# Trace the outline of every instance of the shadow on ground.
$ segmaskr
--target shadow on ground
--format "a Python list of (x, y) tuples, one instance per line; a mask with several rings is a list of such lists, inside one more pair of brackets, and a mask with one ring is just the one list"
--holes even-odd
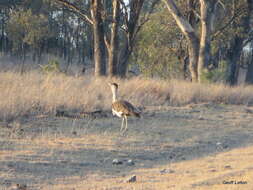
[[(13, 138), (6, 137), (1, 139), (1, 152), (14, 151), (0, 160), (0, 186), (7, 187), (14, 183), (23, 183), (35, 187), (39, 187), (39, 184), (54, 184), (58, 182), (57, 180), (66, 178), (66, 184), (68, 177), (79, 176), (84, 178), (91, 174), (96, 174), (106, 176), (118, 176), (127, 175), (139, 168), (150, 168), (175, 162), (182, 162), (207, 156), (230, 150), (235, 148), (252, 145), (253, 130), (251, 124), (253, 120), (252, 114), (245, 111), (244, 107), (224, 106), (218, 107), (200, 107), (186, 109), (176, 108), (169, 108), (161, 110), (146, 110), (141, 120), (131, 120), (129, 123), (129, 130), (125, 136), (118, 135), (120, 120), (112, 117), (92, 120), (83, 119), (81, 120), (71, 120), (63, 118), (50, 118), (34, 120), (29, 120), (22, 124), (23, 128), (23, 135)], [(65, 143), (69, 145), (66, 148), (64, 141), (56, 146), (46, 146), (33, 144), (33, 140), (43, 135), (50, 138), (57, 134), (56, 138), (67, 137), (74, 141)], [(101, 138), (109, 138), (111, 143), (107, 144), (100, 143)], [(123, 164), (117, 165), (112, 164), (113, 159), (117, 159), (122, 160)], [(130, 159), (134, 161), (135, 165), (128, 165), (126, 161)], [(85, 142), (80, 142), (76, 143), (75, 138), (83, 138)], [(89, 138), (93, 136), (93, 141), (89, 139), (89, 144), (85, 141), (85, 137)]]

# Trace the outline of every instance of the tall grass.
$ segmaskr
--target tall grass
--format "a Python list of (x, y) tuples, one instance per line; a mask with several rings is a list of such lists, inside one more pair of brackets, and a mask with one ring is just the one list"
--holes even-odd
[(96, 109), (110, 109), (111, 99), (111, 92), (107, 82), (112, 81), (119, 83), (120, 97), (130, 101), (137, 106), (162, 105), (183, 105), (193, 103), (209, 102), (231, 104), (249, 104), (253, 103), (253, 86), (243, 86), (231, 87), (220, 84), (199, 84), (173, 80), (169, 81), (151, 79), (135, 78), (123, 80), (124, 79), (94, 78), (89, 76), (79, 77), (66, 76), (62, 74), (46, 75), (35, 71), (31, 71), (22, 75), (12, 72), (6, 72), (0, 73), (0, 119), (6, 119), (26, 115), (46, 113), (54, 113), (57, 108), (62, 107), (66, 109), (73, 109), (81, 111), (88, 111)]

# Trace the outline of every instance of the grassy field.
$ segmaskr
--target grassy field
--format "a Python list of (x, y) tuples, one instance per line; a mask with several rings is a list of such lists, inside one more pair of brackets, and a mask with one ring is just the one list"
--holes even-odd
[[(105, 82), (113, 80), (105, 78), (95, 79), (88, 77), (75, 77), (60, 75), (45, 75), (35, 72), (31, 72), (22, 76), (9, 72), (0, 74), (0, 190), (17, 189), (17, 184), (26, 185), (28, 190), (52, 190), (77, 190), (81, 189), (100, 190), (142, 190), (178, 189), (182, 190), (195, 189), (253, 189), (253, 168), (252, 164), (253, 156), (253, 106), (253, 86), (241, 86), (233, 88), (222, 85), (207, 85), (194, 84), (178, 81), (164, 81), (135, 78), (127, 80), (112, 79), (120, 84), (120, 95), (142, 109), (142, 119), (129, 119), (129, 129), (123, 137), (119, 132), (121, 122), (119, 118), (113, 117), (110, 112), (111, 94), (109, 87)], [(75, 114), (97, 110), (101, 110), (101, 114), (78, 117), (56, 117), (55, 113), (59, 108)], [(125, 182), (131, 175), (136, 175), (138, 181), (131, 183)], [(114, 159), (120, 160), (123, 164), (116, 165), (112, 163)], [(127, 160), (133, 160), (133, 165), (128, 164)]]
[(137, 106), (149, 106), (172, 105), (177, 106), (195, 103), (203, 103), (207, 102), (229, 104), (238, 104), (249, 105), (253, 103), (253, 86), (240, 86), (232, 88), (221, 84), (197, 84), (181, 81), (169, 81), (150, 79), (134, 78), (127, 80), (100, 78), (95, 79), (91, 76), (78, 77), (68, 76), (61, 74), (44, 75), (36, 71), (32, 71), (22, 75), (12, 72), (5, 72), (0, 74), (0, 118), (4, 120), (9, 120), (20, 116), (44, 113), (52, 114), (59, 108), (65, 108), (69, 110), (87, 111), (100, 109), (109, 111), (111, 103), (111, 92), (107, 82), (110, 81), (118, 82), (120, 86), (120, 94), (122, 98), (127, 99)]

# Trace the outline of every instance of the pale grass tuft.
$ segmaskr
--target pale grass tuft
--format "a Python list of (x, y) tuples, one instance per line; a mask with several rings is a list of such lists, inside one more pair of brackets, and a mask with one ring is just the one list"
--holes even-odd
[(62, 74), (46, 75), (35, 71), (31, 71), (22, 75), (12, 72), (5, 72), (0, 74), (0, 119), (8, 119), (18, 117), (18, 116), (50, 113), (54, 113), (57, 108), (62, 107), (66, 109), (72, 109), (80, 111), (87, 111), (99, 109), (109, 110), (111, 103), (111, 92), (107, 82), (111, 81), (119, 83), (120, 87), (120, 94), (121, 98), (127, 99), (137, 106), (172, 105), (182, 105), (196, 103), (206, 102), (230, 104), (249, 104), (253, 103), (253, 86), (247, 86), (230, 87), (220, 84), (199, 84), (182, 81), (173, 80), (169, 81), (153, 79), (134, 78), (125, 80), (121, 79), (97, 78), (96, 79), (90, 76), (77, 77), (67, 76)]

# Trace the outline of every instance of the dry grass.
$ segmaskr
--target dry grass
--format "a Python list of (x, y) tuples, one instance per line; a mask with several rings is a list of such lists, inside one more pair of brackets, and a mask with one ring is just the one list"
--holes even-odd
[[(106, 189), (111, 190), (117, 189), (122, 190), (160, 190), (167, 189), (184, 190), (197, 189), (202, 190), (211, 189), (209, 190), (217, 189), (221, 190), (223, 189), (236, 190), (243, 189), (248, 190), (252, 189), (252, 184), (253, 170), (252, 166), (253, 152), (253, 146), (238, 148), (217, 154), (179, 162), (173, 162), (165, 164), (158, 164), (152, 167), (146, 168), (137, 168), (129, 171), (129, 174), (113, 175), (97, 170), (92, 172), (88, 169), (80, 168), (80, 170), (88, 170), (87, 174), (83, 175), (78, 174), (68, 176), (63, 174), (56, 177), (51, 176), (54, 182), (50, 183), (46, 180), (38, 184), (33, 184), (35, 189), (41, 189), (46, 190), (50, 189), (57, 190), (68, 190), (72, 189), (79, 190), (102, 190)], [(83, 163), (87, 163), (87, 154), (67, 156), (63, 152), (78, 150), (81, 152), (86, 149), (92, 148), (92, 151), (118, 151), (123, 152), (125, 147), (119, 147), (113, 138), (99, 135), (92, 135), (90, 134), (79, 138), (74, 138), (64, 137), (55, 139), (41, 138), (36, 139), (32, 142), (32, 146), (24, 140), (19, 140), (19, 143), (24, 147), (26, 151), (9, 151), (1, 152), (1, 160), (10, 160), (10, 155), (13, 159), (25, 157), (27, 159), (34, 157), (35, 159), (29, 161), (30, 164), (39, 165), (43, 170), (43, 165), (56, 164), (60, 162), (64, 162), (66, 167), (70, 165), (69, 171), (73, 165), (72, 164), (78, 163), (81, 159)], [(137, 175), (137, 183), (125, 183), (125, 180), (133, 174)], [(45, 148), (51, 151), (41, 151), (37, 146)], [(113, 166), (114, 170), (125, 170), (121, 167), (117, 167)], [(174, 172), (160, 173), (164, 169), (173, 171)], [(247, 184), (234, 184), (241, 181)], [(233, 181), (233, 184), (226, 184), (224, 183)], [(120, 139), (124, 141), (129, 141), (129, 139)], [(60, 158), (54, 154), (61, 154)], [(48, 175), (45, 168), (44, 175)], [(35, 152), (29, 151), (32, 147)], [(11, 178), (11, 171), (10, 173), (8, 177)], [(46, 157), (50, 160), (43, 159)], [(105, 165), (102, 167), (109, 167)], [(68, 172), (67, 169), (63, 171)]]
[[(96, 79), (89, 76), (83, 77), (74, 77), (61, 74), (53, 75), (44, 75), (36, 71), (32, 71), (22, 75), (12, 72), (5, 72), (0, 74), (0, 118), (6, 120), (20, 116), (33, 114), (50, 113), (54, 113), (57, 108), (62, 107), (69, 109), (73, 109), (81, 111), (87, 111), (97, 109), (109, 109), (111, 100), (111, 91), (105, 82), (113, 79), (101, 78)], [(136, 78), (126, 80), (114, 79), (113, 80), (120, 84), (120, 96), (127, 99), (137, 106), (160, 105), (182, 105), (194, 103), (209, 102), (229, 104), (249, 104), (253, 103), (253, 86), (240, 86), (232, 88), (221, 84), (197, 84), (174, 80), (170, 81)]]
[[(252, 167), (250, 161), (252, 158), (252, 147), (247, 147), (233, 150), (225, 153), (221, 153), (215, 156), (209, 156), (205, 158), (201, 159), (186, 161), (187, 162), (174, 163), (166, 166), (168, 169), (172, 169), (179, 172), (164, 174), (160, 174), (160, 172), (165, 166), (158, 167), (153, 169), (140, 169), (134, 172), (139, 174), (139, 182), (133, 185), (123, 185), (121, 181), (125, 178), (120, 178), (112, 180), (113, 182), (107, 183), (107, 187), (115, 187), (115, 189), (153, 189), (151, 190), (170, 189), (180, 190), (189, 189), (197, 189), (202, 190), (211, 189), (209, 190), (218, 189), (243, 189), (247, 190), (252, 188), (252, 180), (253, 172)], [(241, 181), (247, 184), (235, 184), (236, 182), (238, 183)], [(225, 184), (226, 182), (230, 182), (233, 181), (233, 184)], [(227, 168), (223, 166), (231, 166), (231, 168)], [(96, 183), (92, 184), (96, 187), (96, 185), (99, 187)], [(240, 160), (237, 160), (238, 156), (240, 156)], [(101, 182), (106, 184), (106, 179), (105, 181)]]
[[(99, 190), (106, 189), (111, 190), (115, 189), (124, 190), (130, 190), (134, 189), (139, 190), (153, 190), (172, 189), (176, 190), (195, 189), (202, 190), (211, 189), (209, 190), (218, 189), (241, 190), (243, 189), (248, 190), (252, 189), (252, 184), (253, 170), (251, 162), (253, 157), (253, 148), (251, 147), (235, 149), (224, 153), (220, 153), (214, 156), (209, 156), (199, 159), (172, 163), (165, 165), (158, 165), (152, 168), (138, 169), (131, 171), (129, 175), (115, 176), (108, 175), (102, 172), (92, 173), (85, 176), (73, 175), (67, 179), (64, 177), (55, 179), (55, 184), (41, 183), (41, 189), (66, 190), (74, 189), (79, 190)], [(125, 183), (125, 180), (132, 174), (137, 174), (137, 183)], [(163, 173), (159, 172), (165, 169), (174, 171), (173, 172)], [(238, 183), (243, 182), (243, 185)], [(233, 184), (227, 184), (225, 183), (232, 183)]]
[[(133, 190), (154, 190), (173, 189), (177, 190), (194, 189), (243, 189), (248, 190), (252, 189), (253, 170), (252, 166), (253, 152), (252, 140), (253, 136), (252, 124), (253, 120), (252, 114), (253, 107), (226, 105), (198, 104), (191, 106), (184, 106), (178, 107), (166, 106), (162, 107), (152, 106), (144, 110), (143, 118), (136, 120), (129, 120), (129, 130), (124, 137), (119, 134), (120, 120), (112, 117), (98, 117), (90, 122), (90, 118), (76, 119), (60, 117), (30, 117), (22, 121), (11, 122), (10, 127), (4, 127), (0, 122), (0, 189), (9, 190), (17, 184), (26, 184), (29, 190), (69, 190), (73, 189), (88, 190)], [(132, 175), (137, 175), (137, 183), (126, 183), (125, 180)], [(245, 184), (234, 184), (228, 185), (223, 183), (231, 180), (248, 182)], [(111, 162), (116, 158), (123, 161), (123, 165), (115, 165)], [(128, 166), (125, 161), (132, 159), (135, 164)], [(20, 127), (14, 131), (16, 125)], [(122, 85), (128, 84), (123, 81)], [(165, 172), (171, 170), (174, 172)]]

